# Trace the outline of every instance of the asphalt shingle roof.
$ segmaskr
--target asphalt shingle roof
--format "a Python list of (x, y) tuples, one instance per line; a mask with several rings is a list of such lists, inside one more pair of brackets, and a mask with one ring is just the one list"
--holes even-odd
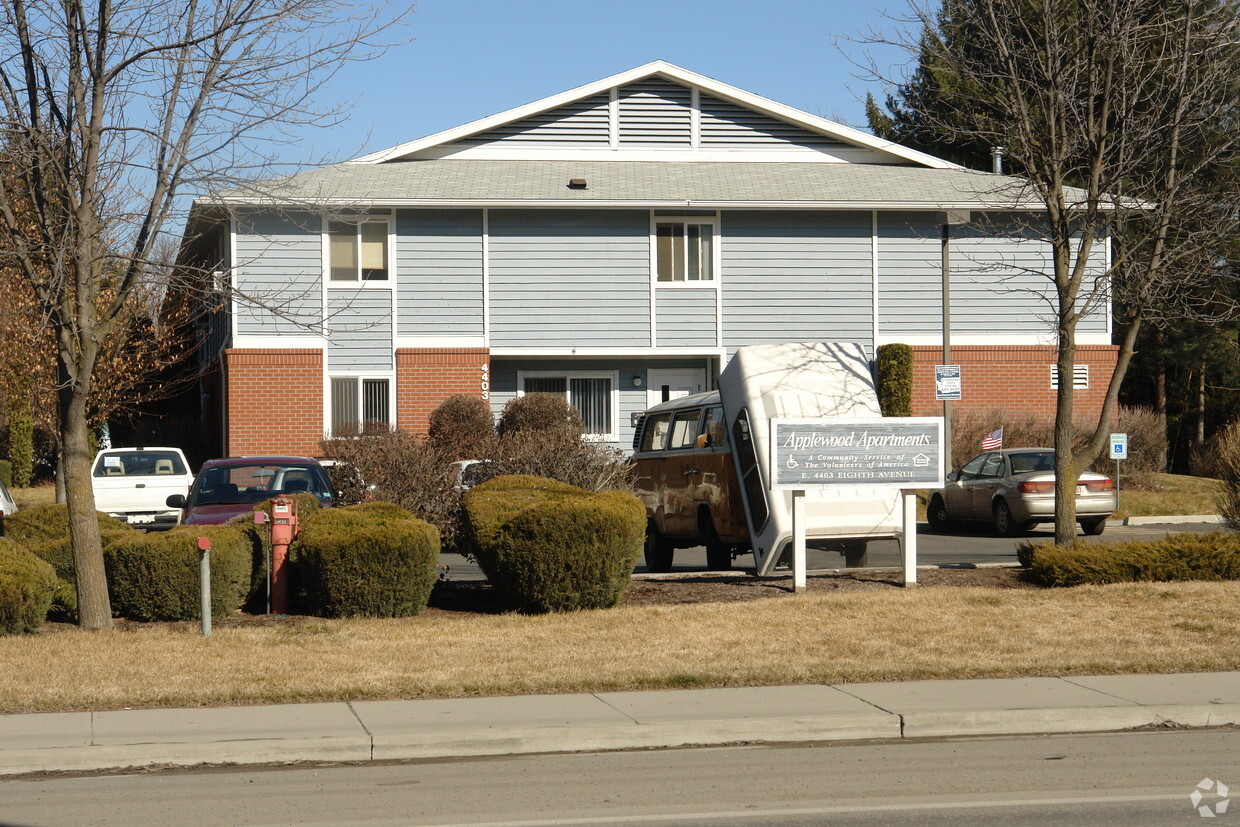
[[(228, 203), (315, 203), (383, 205), (439, 205), (453, 203), (511, 205), (552, 202), (565, 204), (695, 206), (751, 204), (899, 208), (1037, 206), (1021, 179), (967, 170), (869, 164), (773, 162), (687, 162), (441, 159), (373, 164), (341, 163), (270, 181), (257, 188), (227, 192), (222, 198)], [(586, 178), (586, 189), (569, 188), (569, 180)]]

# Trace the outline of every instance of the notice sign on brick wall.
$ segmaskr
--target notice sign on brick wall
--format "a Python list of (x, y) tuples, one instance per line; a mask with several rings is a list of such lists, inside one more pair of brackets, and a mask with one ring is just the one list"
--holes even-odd
[(944, 486), (943, 429), (941, 417), (909, 418), (890, 417), (847, 421), (827, 419), (771, 419), (771, 455), (772, 489), (810, 489), (828, 486), (875, 485), (893, 488), (931, 488)]

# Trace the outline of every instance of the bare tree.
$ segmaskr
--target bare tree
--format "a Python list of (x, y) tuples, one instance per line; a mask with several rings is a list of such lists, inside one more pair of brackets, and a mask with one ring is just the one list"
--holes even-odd
[(0, 176), (0, 250), (29, 283), (55, 340), (62, 463), (67, 490), (81, 626), (92, 629), (111, 626), (111, 614), (91, 488), (88, 417), (100, 355), (106, 340), (135, 319), (132, 304), (159, 287), (151, 272), (162, 267), (156, 255), (179, 230), (185, 191), (207, 192), (265, 169), (270, 143), (283, 140), (290, 124), (332, 124), (340, 112), (316, 110), (314, 100), (323, 83), (346, 61), (373, 57), (384, 46), (376, 41), (397, 18), (382, 8), (332, 0), (227, 0), (168, 3), (157, 0), (101, 0), (93, 5), (76, 0), (4, 0), (0, 13), (0, 145), (12, 176)]
[[(914, 8), (914, 36), (898, 41), (876, 37), (871, 42), (896, 43), (918, 59), (918, 74), (900, 89), (903, 104), (916, 110), (909, 121), (921, 139), (961, 146), (1003, 146), (1023, 192), (1045, 209), (1031, 224), (1050, 248), (1050, 267), (1043, 273), (1051, 284), (1059, 377), (1056, 411), (1056, 543), (1067, 544), (1075, 538), (1075, 482), (1080, 471), (1102, 451), (1142, 323), (1171, 315), (1221, 318), (1235, 313), (1239, 303), (1220, 258), (1226, 239), (1237, 230), (1236, 182), (1240, 76), (1238, 12), (1233, 0), (945, 0), (940, 8)], [(1079, 321), (1111, 300), (1116, 303), (1118, 360), (1089, 444), (1072, 451), (1073, 374)], [(1096, 272), (1097, 251), (1110, 241), (1112, 253), (1105, 274)]]

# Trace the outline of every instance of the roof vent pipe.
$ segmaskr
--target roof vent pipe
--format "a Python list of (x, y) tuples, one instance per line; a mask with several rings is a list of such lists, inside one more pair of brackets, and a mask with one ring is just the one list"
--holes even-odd
[(1004, 147), (1000, 146), (991, 146), (992, 168), (992, 173), (999, 175), (1003, 174), (1003, 157)]

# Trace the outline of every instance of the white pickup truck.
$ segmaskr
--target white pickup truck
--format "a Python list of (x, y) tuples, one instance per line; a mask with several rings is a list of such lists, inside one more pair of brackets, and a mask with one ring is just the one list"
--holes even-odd
[(186, 495), (195, 479), (183, 454), (178, 448), (153, 447), (149, 448), (119, 448), (102, 450), (97, 455), (92, 466), (92, 482), (97, 510), (124, 521), (136, 528), (159, 530), (175, 527), (181, 520), (181, 510), (167, 507), (166, 500), (172, 494)]

